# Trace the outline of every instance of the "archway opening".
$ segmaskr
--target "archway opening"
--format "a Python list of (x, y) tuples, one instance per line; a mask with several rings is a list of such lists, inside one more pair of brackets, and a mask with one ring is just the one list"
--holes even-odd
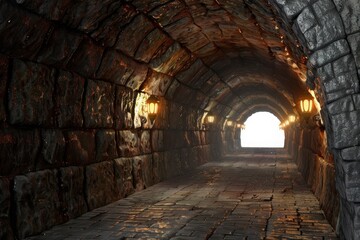
[(277, 117), (272, 114), (268, 112), (258, 112), (251, 115), (245, 122), (245, 129), (241, 130), (241, 136), (240, 134), (241, 142), (241, 147), (266, 148), (284, 148), (285, 139), (285, 135), (284, 130), (279, 128), (280, 121)]

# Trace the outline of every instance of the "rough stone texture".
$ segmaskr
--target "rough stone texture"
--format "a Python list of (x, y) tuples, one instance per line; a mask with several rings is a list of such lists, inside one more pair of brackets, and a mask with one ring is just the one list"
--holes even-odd
[(8, 80), (8, 69), (9, 65), (8, 60), (4, 56), (0, 55), (0, 122), (4, 122), (6, 119), (6, 87)]
[(97, 163), (90, 165), (85, 168), (85, 195), (89, 210), (91, 210), (110, 203), (116, 200), (118, 195), (115, 178), (113, 163), (111, 162), (100, 162), (102, 163)]
[(315, 52), (310, 56), (309, 61), (313, 67), (320, 67), (330, 62), (348, 54), (350, 51), (348, 43), (346, 40), (342, 39), (334, 42), (324, 48), (319, 50)]
[(356, 146), (347, 148), (341, 150), (341, 155), (344, 160), (356, 160), (360, 159), (360, 148), (359, 146)]
[(112, 160), (117, 157), (117, 152), (116, 135), (114, 130), (98, 130), (96, 134), (96, 160), (97, 162), (104, 161), (108, 161)]
[(95, 158), (95, 135), (94, 131), (68, 131), (70, 132), (65, 132), (66, 146), (65, 165), (85, 165), (94, 162)]
[(151, 133), (151, 146), (154, 152), (163, 151), (164, 147), (164, 140), (163, 131), (161, 130), (152, 130)]
[(349, 43), (351, 51), (355, 59), (355, 61), (358, 69), (359, 67), (360, 69), (360, 32), (348, 36), (347, 39)]
[(134, 183), (135, 191), (139, 191), (153, 185), (153, 181), (152, 160), (152, 155), (144, 155), (142, 156), (134, 157), (133, 162), (133, 171)]
[(358, 13), (360, 12), (360, 6), (358, 1), (354, 0), (334, 0), (336, 7), (339, 12), (342, 19), (342, 21), (344, 25), (346, 33), (349, 34), (356, 32), (360, 30), (360, 18)]
[[(322, 90), (324, 93), (325, 102), (331, 102), (344, 97), (350, 94), (357, 93), (359, 90), (359, 83), (355, 63), (353, 58), (350, 54), (340, 58), (335, 61), (317, 69), (317, 80), (320, 86), (322, 86)], [(329, 111), (335, 110), (332, 109), (333, 105), (329, 105)], [(342, 102), (338, 102), (337, 104)]]
[(95, 74), (100, 65), (104, 49), (94, 44), (91, 40), (87, 39), (83, 39), (80, 44), (79, 47), (72, 56), (67, 66), (70, 70), (79, 74), (84, 77), (91, 78), (95, 77)]
[(164, 152), (165, 171), (167, 175), (166, 174), (166, 178), (170, 178), (178, 175), (181, 174), (181, 151), (177, 150), (171, 150), (173, 151), (168, 151)]
[(63, 71), (60, 71), (57, 81), (56, 89), (55, 94), (57, 114), (57, 120), (59, 127), (81, 127), (83, 123), (82, 108), (82, 104), (85, 84), (85, 80), (79, 76), (75, 74)]
[(311, 50), (316, 50), (328, 44), (345, 36), (345, 34), (342, 23), (341, 18), (335, 7), (333, 1), (329, 0), (323, 0), (321, 1), (317, 1), (312, 4), (311, 7), (305, 8), (297, 18), (296, 21), (295, 30), (296, 32), (298, 28), (303, 35), (303, 45), (307, 46)]
[(156, 28), (157, 29), (152, 30), (143, 40), (136, 51), (135, 58), (141, 60), (145, 62), (149, 62), (156, 54), (159, 54), (159, 48), (160, 50), (162, 46), (170, 45), (171, 42), (172, 44), (172, 40), (166, 36), (163, 32)]
[(142, 154), (147, 154), (151, 153), (152, 149), (151, 148), (151, 142), (150, 131), (142, 131), (140, 135), (140, 149)]
[(125, 85), (128, 80), (132, 74), (136, 71), (136, 63), (128, 57), (116, 51), (109, 50), (105, 52), (104, 56), (98, 71), (97, 72), (97, 77), (120, 85)]
[(157, 152), (153, 153), (153, 160), (152, 164), (153, 168), (153, 176), (154, 184), (155, 184), (162, 181), (166, 179), (167, 174), (166, 172), (166, 168), (164, 158), (164, 153), (160, 152)]
[(67, 167), (65, 168), (60, 168), (60, 178), (62, 201), (63, 205), (62, 205), (64, 213), (68, 219), (71, 219), (79, 216), (87, 211), (87, 207), (84, 196), (85, 196), (84, 189), (84, 167)]
[(15, 214), (16, 221), (17, 237), (21, 239), (27, 236), (38, 234), (56, 224), (63, 222), (63, 218), (60, 209), (60, 201), (58, 195), (58, 184), (56, 175), (56, 171), (45, 170), (43, 171), (35, 172), (17, 176), (14, 179), (14, 195), (16, 216)]
[(126, 157), (135, 156), (140, 154), (140, 142), (137, 133), (129, 130), (126, 130), (122, 131), (118, 131), (118, 147), (120, 155)]
[(135, 96), (135, 92), (130, 89), (123, 87), (116, 87), (115, 112), (115, 118), (114, 116), (115, 125), (116, 129), (124, 129), (131, 128), (133, 125), (134, 104)]
[(0, 231), (0, 239), (12, 239), (14, 238), (13, 233), (13, 231), (10, 225), (10, 205), (11, 201), (10, 197), (10, 183), (9, 179), (2, 177), (0, 177)]
[(54, 122), (53, 107), (54, 109), (53, 95), (55, 80), (55, 71), (42, 65), (28, 62), (24, 62), (16, 59), (13, 64), (12, 75), (9, 88), (9, 99), (8, 106), (10, 110), (10, 124), (32, 125), (53, 126)]
[[(358, 125), (360, 115), (360, 111), (350, 111), (352, 112), (347, 112), (335, 115), (331, 119), (331, 123), (333, 131), (333, 144), (332, 144), (335, 148), (340, 149), (360, 144), (359, 133), (360, 135), (360, 129)], [(340, 128), (337, 126), (343, 126)]]
[(138, 14), (135, 18), (121, 33), (116, 44), (116, 48), (126, 53), (127, 55), (134, 56), (135, 52), (142, 41), (146, 36), (149, 33), (154, 29), (154, 25), (142, 14)]
[(1, 129), (0, 132), (0, 176), (10, 176), (35, 170), (35, 162), (37, 158), (40, 147), (40, 133), (36, 130), (22, 130), (24, 131), (9, 129)]
[(41, 134), (42, 142), (42, 151), (41, 151), (43, 159), (46, 162), (42, 162), (40, 166), (42, 168), (43, 166), (54, 167), (63, 165), (64, 161), (65, 149), (65, 138), (62, 132), (58, 130), (42, 130)]
[(131, 158), (119, 158), (114, 160), (114, 165), (117, 190), (120, 198), (125, 197), (133, 193), (134, 192), (133, 177), (132, 173), (133, 171), (133, 159)]
[(142, 90), (152, 95), (160, 96), (164, 96), (167, 90), (168, 89), (172, 79), (168, 76), (151, 70), (146, 80), (143, 84), (142, 86)]
[(354, 111), (355, 109), (352, 97), (351, 96), (347, 96), (345, 97), (328, 104), (327, 107), (329, 114), (333, 115), (345, 112)]
[(341, 208), (342, 210), (340, 214), (340, 229), (341, 233), (340, 234), (346, 238), (344, 239), (359, 239), (360, 237), (360, 227), (357, 223), (357, 221), (360, 216), (360, 204), (356, 203), (349, 202), (345, 199), (341, 199)]
[(281, 1), (283, 0), (270, 0), (274, 2), (278, 5), (278, 6), (282, 8), (282, 10), (285, 14), (288, 19), (291, 20), (294, 18), (309, 4), (310, 0), (301, 1), (291, 0)]
[(0, 52), (4, 53), (13, 57), (24, 58), (34, 58), (41, 47), (50, 27), (50, 23), (35, 15), (26, 12), (15, 7), (13, 4), (6, 1), (2, 1), (0, 7), (0, 34), (1, 38), (0, 41)]
[(113, 125), (114, 106), (115, 100), (115, 91), (112, 85), (108, 83), (99, 81), (88, 80), (87, 84), (86, 93), (86, 100), (85, 105), (83, 111), (85, 123), (85, 126), (90, 128), (103, 127), (112, 127)]
[(57, 28), (53, 30), (52, 29), (50, 38), (46, 41), (37, 56), (37, 61), (44, 64), (57, 66), (61, 67), (65, 67), (69, 61), (71, 57), (79, 46), (82, 39), (81, 35), (73, 32), (67, 31), (62, 28)]
[(112, 46), (116, 43), (117, 37), (122, 28), (130, 22), (136, 14), (136, 11), (131, 6), (124, 4), (122, 8), (119, 8), (114, 11), (112, 15), (100, 22), (98, 27), (95, 31), (91, 33), (91, 35), (96, 41), (108, 46)]

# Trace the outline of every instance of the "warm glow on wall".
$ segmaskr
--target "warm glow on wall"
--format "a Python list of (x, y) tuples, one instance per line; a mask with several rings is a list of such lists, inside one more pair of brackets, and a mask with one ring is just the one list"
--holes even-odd
[(296, 117), (293, 115), (289, 115), (289, 118), (288, 119), (290, 123), (294, 123), (296, 121)]
[(149, 97), (146, 102), (147, 104), (148, 116), (151, 122), (151, 124), (153, 124), (158, 113), (159, 107), (159, 101), (157, 97), (152, 95), (152, 96)]

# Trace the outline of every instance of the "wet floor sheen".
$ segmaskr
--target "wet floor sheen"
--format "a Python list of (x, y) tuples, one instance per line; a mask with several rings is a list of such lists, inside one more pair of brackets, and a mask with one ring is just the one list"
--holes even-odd
[(213, 240), (218, 239), (337, 239), (334, 231), (328, 223), (319, 207), (319, 203), (306, 184), (291, 159), (283, 155), (272, 156), (256, 155), (229, 156), (221, 162), (206, 164), (186, 176), (177, 177), (153, 186), (141, 192), (134, 194), (127, 198), (87, 213), (63, 225), (55, 227), (41, 235), (30, 239), (49, 239), (53, 240), (74, 239), (169, 239), (173, 240), (184, 239), (209, 239)]

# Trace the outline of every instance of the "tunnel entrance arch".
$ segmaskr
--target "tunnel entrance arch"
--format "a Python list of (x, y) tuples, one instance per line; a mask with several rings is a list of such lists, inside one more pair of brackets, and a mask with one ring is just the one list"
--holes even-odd
[(246, 148), (284, 148), (285, 142), (285, 135), (284, 130), (279, 128), (280, 120), (276, 116), (269, 112), (256, 112), (246, 119), (245, 123), (245, 128), (241, 130), (240, 137), (241, 141), (241, 147)]

